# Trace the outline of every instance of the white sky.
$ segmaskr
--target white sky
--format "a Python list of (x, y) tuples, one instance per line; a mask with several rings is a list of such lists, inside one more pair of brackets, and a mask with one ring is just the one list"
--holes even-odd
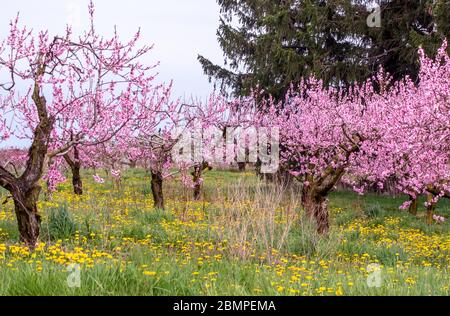
[[(152, 64), (160, 60), (161, 65), (157, 70), (159, 74), (158, 80), (165, 82), (174, 80), (173, 97), (196, 97), (205, 98), (213, 89), (197, 60), (197, 55), (200, 54), (220, 64), (223, 60), (222, 53), (216, 39), (216, 32), (219, 22), (219, 8), (215, 0), (94, 0), (96, 10), (95, 14), (98, 33), (110, 35), (115, 24), (122, 38), (127, 41), (141, 26), (141, 44), (155, 44), (155, 48), (148, 57), (147, 62)], [(74, 31), (85, 29), (88, 21), (88, 7), (89, 0), (41, 0), (37, 1), (23, 0), (2, 1), (2, 7), (0, 11), (0, 39), (4, 40), (9, 28), (8, 23), (19, 11), (21, 23), (31, 27), (35, 30), (49, 29), (51, 34), (62, 34), (67, 23), (74, 25)]]

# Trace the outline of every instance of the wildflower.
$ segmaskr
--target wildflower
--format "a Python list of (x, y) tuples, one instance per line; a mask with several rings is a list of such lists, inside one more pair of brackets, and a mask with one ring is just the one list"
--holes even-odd
[(405, 281), (407, 284), (413, 285), (417, 282), (412, 278), (407, 278)]
[(144, 271), (144, 275), (149, 276), (155, 276), (157, 273), (154, 271)]

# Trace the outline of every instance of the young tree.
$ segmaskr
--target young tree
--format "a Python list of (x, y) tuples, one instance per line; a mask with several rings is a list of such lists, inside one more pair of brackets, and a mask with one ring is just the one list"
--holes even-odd
[(82, 166), (81, 162), (80, 151), (77, 146), (72, 146), (74, 147), (70, 150), (74, 153), (71, 156), (70, 151), (63, 155), (65, 161), (69, 167), (72, 175), (72, 182), (74, 194), (78, 195), (82, 195), (83, 193), (83, 184), (81, 176), (81, 170)]
[[(154, 204), (155, 209), (165, 209), (165, 204), (163, 190), (163, 184), (165, 179), (171, 176), (170, 170), (173, 166), (172, 151), (187, 126), (185, 111), (186, 111), (185, 105), (180, 103), (178, 100), (174, 101), (170, 100), (172, 84), (167, 87), (162, 87), (143, 103), (145, 105), (141, 110), (139, 118), (131, 128), (128, 134), (120, 133), (121, 143), (125, 143), (134, 148), (132, 160), (140, 160), (145, 169), (149, 171), (151, 175), (151, 187)], [(181, 130), (177, 134), (175, 130)]]
[(225, 150), (225, 143), (226, 129), (238, 124), (236, 105), (236, 100), (232, 101), (227, 100), (223, 95), (212, 93), (206, 102), (196, 100), (189, 105), (189, 109), (186, 114), (190, 123), (188, 134), (180, 141), (185, 141), (184, 147), (188, 152), (191, 147), (194, 151), (193, 155), (187, 155), (184, 166), (191, 170), (192, 181), (190, 182), (185, 178), (185, 184), (193, 187), (193, 196), (194, 200), (200, 200), (202, 191), (203, 181), (203, 174), (205, 170), (212, 170), (213, 166), (217, 163), (219, 159), (223, 162), (225, 157), (218, 157), (220, 151)]

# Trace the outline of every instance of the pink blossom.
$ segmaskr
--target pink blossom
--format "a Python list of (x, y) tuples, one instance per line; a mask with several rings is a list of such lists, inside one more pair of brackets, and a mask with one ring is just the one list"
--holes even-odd
[(117, 178), (117, 179), (121, 177), (121, 172), (120, 170), (116, 170), (112, 169), (111, 171), (111, 175), (115, 178)]
[(442, 216), (436, 215), (433, 215), (433, 219), (437, 222), (439, 223), (443, 223), (447, 220)]
[(100, 183), (101, 184), (105, 183), (105, 180), (102, 178), (97, 174), (93, 175), (94, 180), (96, 183)]

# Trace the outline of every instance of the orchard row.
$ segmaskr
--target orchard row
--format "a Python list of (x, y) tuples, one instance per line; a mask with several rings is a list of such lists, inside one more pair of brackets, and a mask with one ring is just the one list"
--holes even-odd
[[(120, 177), (120, 170), (128, 165), (138, 165), (151, 172), (155, 208), (164, 208), (163, 182), (177, 170), (186, 185), (192, 186), (198, 199), (202, 181), (202, 171), (212, 165), (207, 156), (193, 164), (179, 163), (172, 155), (181, 137), (198, 125), (203, 130), (213, 127), (226, 134), (226, 128), (255, 129), (253, 128), (279, 129), (279, 174), (294, 178), (300, 183), (303, 205), (308, 215), (316, 220), (318, 231), (326, 235), (329, 229), (327, 196), (339, 182), (345, 182), (362, 194), (367, 186), (382, 186), (388, 180), (395, 183), (397, 189), (411, 198), (401, 207), (415, 209), (419, 195), (427, 195), (430, 222), (435, 204), (442, 198), (450, 196), (450, 62), (445, 41), (434, 60), (420, 52), (420, 82), (413, 82), (407, 78), (393, 83), (381, 69), (376, 78), (347, 89), (324, 87), (321, 81), (311, 78), (292, 86), (283, 100), (263, 99), (256, 89), (252, 96), (232, 99), (214, 93), (204, 102), (195, 100), (187, 104), (171, 97), (172, 85), (155, 84), (155, 66), (144, 63), (152, 47), (138, 45), (139, 32), (129, 41), (122, 41), (115, 31), (113, 38), (105, 38), (95, 32), (94, 7), (90, 4), (91, 27), (80, 36), (75, 36), (69, 26), (64, 35), (51, 37), (48, 31), (35, 32), (20, 26), (18, 18), (11, 22), (9, 35), (0, 45), (1, 92), (0, 99), (0, 146), (10, 139), (26, 140), (30, 145), (27, 151), (9, 149), (0, 151), (0, 186), (8, 191), (15, 208), (21, 240), (33, 248), (39, 238), (40, 216), (37, 206), (42, 180), (47, 181), (49, 189), (54, 189), (57, 183), (64, 181), (64, 168), (71, 170), (75, 194), (82, 194), (81, 168), (103, 168), (111, 171), (112, 176)], [(217, 141), (217, 137), (202, 137), (205, 142)], [(269, 155), (276, 147), (266, 145)]]

